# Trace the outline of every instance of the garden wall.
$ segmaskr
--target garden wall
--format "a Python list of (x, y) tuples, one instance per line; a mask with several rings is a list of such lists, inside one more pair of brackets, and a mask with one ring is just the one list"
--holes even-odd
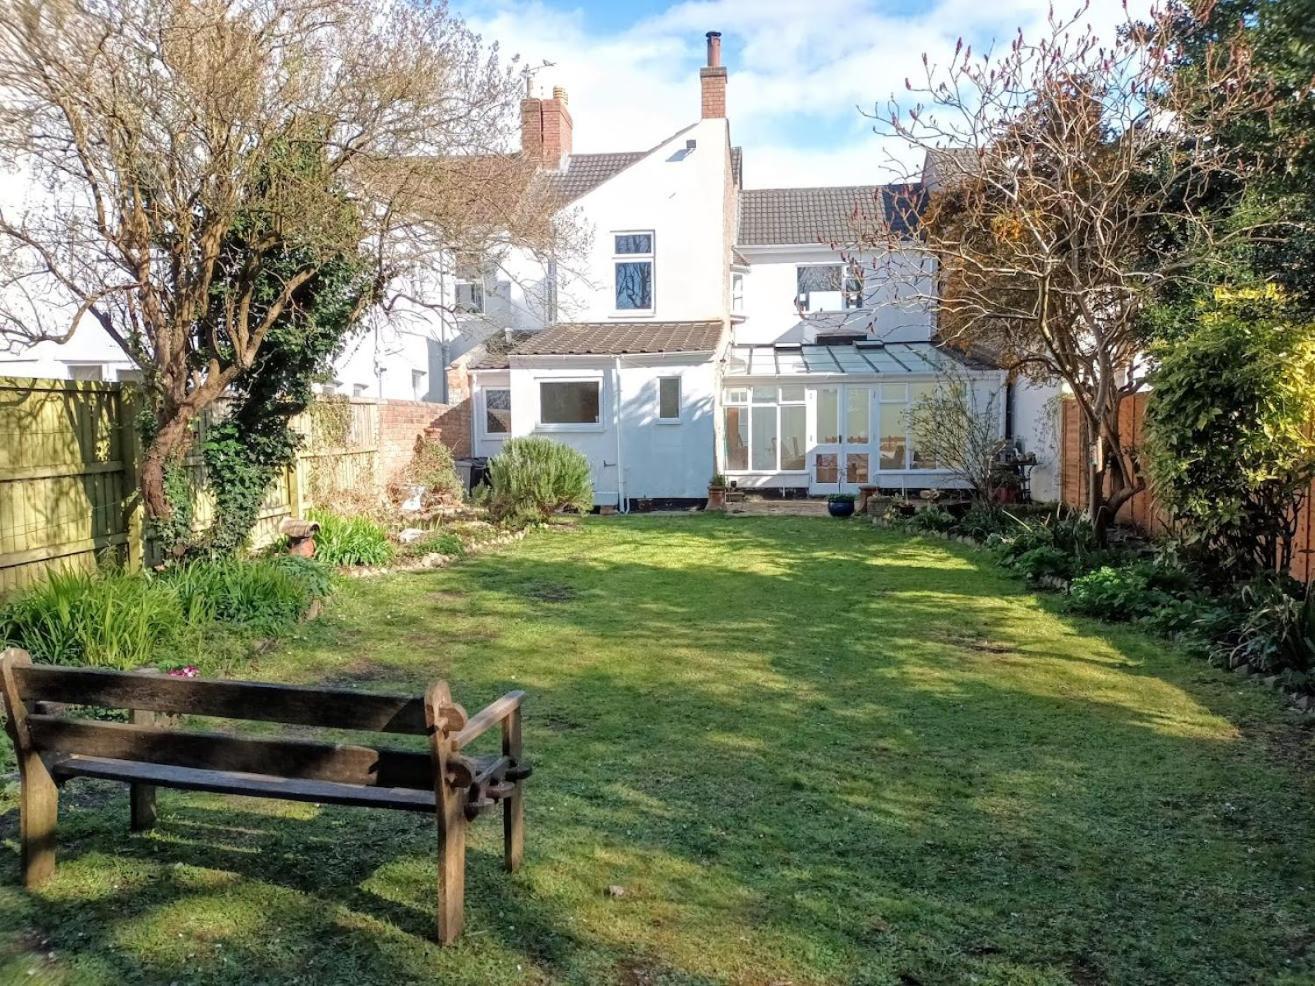
[[(1089, 481), (1087, 467), (1090, 460), (1082, 415), (1073, 399), (1065, 398), (1061, 408), (1061, 498), (1064, 503), (1077, 509), (1085, 508)], [(1301, 506), (1295, 540), (1291, 575), (1304, 582), (1310, 582), (1315, 576), (1315, 483)], [(1151, 491), (1145, 490), (1135, 496), (1121, 508), (1116, 520), (1151, 535), (1163, 533), (1170, 528), (1170, 519), (1157, 503)], [(1120, 432), (1133, 447), (1141, 445), (1148, 394), (1143, 393), (1125, 399), (1121, 407)]]
[[(132, 387), (114, 383), (0, 377), (0, 593), (29, 584), (56, 568), (93, 566), (104, 556), (134, 567), (154, 561), (154, 547), (144, 530), (135, 477), (139, 448), (134, 421), (135, 395)], [(427, 431), (452, 444), (468, 443), (468, 412), (437, 404), (349, 399), (321, 400), (293, 423), (305, 437), (298, 458), (270, 487), (251, 541), (265, 545), (277, 536), (280, 522), (342, 491), (378, 491), (411, 455), (416, 435)], [(207, 525), (213, 513), (208, 494), (201, 492), (194, 501), (196, 527)], [(197, 453), (185, 459), (194, 489), (204, 488), (204, 467)], [(208, 416), (196, 424), (199, 436), (209, 424)]]

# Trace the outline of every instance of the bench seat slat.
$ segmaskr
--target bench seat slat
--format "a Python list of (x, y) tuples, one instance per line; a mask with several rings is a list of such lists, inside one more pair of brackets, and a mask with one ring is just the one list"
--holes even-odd
[(92, 669), (34, 665), (13, 668), (20, 694), (27, 700), (218, 717), (311, 726), (421, 735), (427, 733), (422, 699), (414, 696), (382, 695), (354, 690), (138, 674)]
[(431, 754), (280, 738), (257, 739), (212, 732), (187, 731), (158, 727), (30, 714), (28, 721), (34, 748), (43, 753), (86, 756), (161, 764), (174, 767), (224, 771), (367, 786), (408, 788), (433, 792), (433, 765)]
[(52, 772), (59, 778), (85, 777), (207, 792), (327, 804), (407, 810), (432, 813), (436, 807), (434, 791), (374, 787), (228, 771), (207, 770), (72, 754), (52, 764)]

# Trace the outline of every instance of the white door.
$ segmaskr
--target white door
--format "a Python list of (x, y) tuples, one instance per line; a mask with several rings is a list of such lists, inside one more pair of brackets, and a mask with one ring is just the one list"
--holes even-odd
[(874, 389), (873, 385), (822, 385), (813, 390), (811, 405), (813, 409), (808, 468), (810, 473), (810, 492), (819, 495), (838, 492), (857, 493), (860, 486), (869, 484), (872, 473), (873, 415)]

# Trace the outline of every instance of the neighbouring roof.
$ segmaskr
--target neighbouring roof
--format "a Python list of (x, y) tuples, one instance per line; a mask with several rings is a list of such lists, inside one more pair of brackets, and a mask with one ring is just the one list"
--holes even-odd
[(566, 171), (550, 172), (545, 175), (562, 199), (567, 202), (580, 198), (621, 171), (647, 156), (648, 151), (573, 154), (569, 157)]
[(724, 329), (721, 321), (647, 322), (558, 323), (531, 335), (512, 349), (511, 356), (548, 355), (616, 355), (713, 352), (720, 347)]
[(898, 342), (886, 343), (870, 340), (836, 345), (805, 344), (732, 346), (727, 356), (726, 373), (730, 376), (793, 376), (851, 374), (890, 376), (919, 375), (938, 375), (955, 368), (982, 371), (998, 369), (995, 365), (951, 347), (928, 342)]
[(907, 235), (913, 228), (926, 196), (921, 186), (913, 184), (757, 189), (746, 189), (741, 193), (739, 234), (737, 244), (743, 246), (768, 245), (839, 244), (854, 242), (863, 233), (869, 234), (887, 223), (897, 235)]
[(524, 330), (507, 330), (492, 335), (475, 347), (463, 358), (467, 360), (467, 368), (471, 370), (489, 370), (506, 369), (510, 366), (508, 355), (518, 344), (534, 333)]

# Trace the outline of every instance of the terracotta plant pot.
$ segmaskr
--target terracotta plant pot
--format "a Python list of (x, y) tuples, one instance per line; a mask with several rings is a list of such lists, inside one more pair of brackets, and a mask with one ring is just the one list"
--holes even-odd
[(725, 506), (725, 499), (726, 487), (722, 486), (708, 486), (708, 500), (706, 510), (724, 510)]

